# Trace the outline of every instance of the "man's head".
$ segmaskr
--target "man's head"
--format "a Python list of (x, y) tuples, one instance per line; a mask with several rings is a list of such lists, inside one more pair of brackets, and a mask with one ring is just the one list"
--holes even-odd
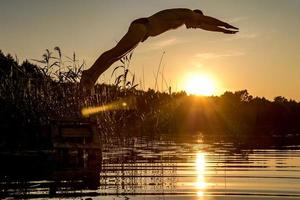
[(196, 13), (198, 14), (203, 15), (204, 15), (202, 11), (198, 9), (192, 11)]
[(187, 28), (197, 28), (199, 27), (199, 23), (204, 16), (202, 11), (198, 9), (194, 10), (193, 9), (192, 16), (191, 14), (190, 18), (187, 19), (185, 23)]

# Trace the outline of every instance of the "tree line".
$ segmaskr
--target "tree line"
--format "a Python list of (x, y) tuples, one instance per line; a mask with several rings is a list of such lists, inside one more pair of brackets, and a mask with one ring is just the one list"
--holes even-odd
[(99, 113), (89, 119), (96, 120), (102, 138), (106, 140), (113, 136), (121, 136), (133, 134), (177, 134), (200, 131), (206, 134), (228, 135), (233, 137), (258, 136), (289, 137), (287, 136), (300, 134), (300, 103), (294, 100), (289, 100), (281, 96), (276, 97), (271, 101), (263, 97), (254, 97), (245, 90), (233, 92), (226, 92), (220, 96), (205, 97), (188, 95), (184, 92), (166, 93), (158, 92), (151, 89), (147, 91), (138, 90), (132, 80), (133, 87), (121, 88), (117, 84), (113, 85), (99, 84), (95, 86), (95, 93), (91, 95), (84, 95), (80, 89), (79, 84), (83, 63), (79, 63), (74, 55), (63, 62), (63, 56), (59, 48), (55, 48), (56, 56), (48, 50), (38, 62), (44, 66), (39, 66), (26, 61), (20, 64), (17, 59), (0, 51), (0, 121), (1, 137), (0, 148), (45, 148), (49, 143), (49, 138), (44, 133), (53, 120), (59, 120), (69, 118), (82, 119), (80, 111), (83, 107), (103, 105), (127, 97), (131, 97), (135, 99), (133, 107), (127, 110), (115, 110)]

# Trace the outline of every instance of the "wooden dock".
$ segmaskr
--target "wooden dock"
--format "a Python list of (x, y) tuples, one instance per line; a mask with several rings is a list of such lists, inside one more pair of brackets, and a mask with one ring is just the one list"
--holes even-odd
[(47, 148), (33, 150), (35, 149), (27, 149), (14, 151), (0, 152), (0, 158), (2, 162), (0, 176), (0, 190), (4, 192), (10, 190), (9, 186), (12, 182), (14, 188), (18, 188), (18, 182), (23, 183), (19, 186), (24, 188), (24, 182), (28, 182), (43, 180), (47, 181), (47, 186), (49, 190), (49, 194), (54, 194), (60, 189), (57, 187), (72, 187), (72, 183), (78, 186), (78, 182), (83, 187), (91, 189), (95, 189), (99, 186), (100, 174), (102, 159), (102, 148), (100, 133), (97, 127), (96, 123), (80, 119), (70, 119), (66, 120), (52, 120), (49, 126), (43, 128), (43, 132), (41, 133), (41, 137), (48, 138), (49, 144)]

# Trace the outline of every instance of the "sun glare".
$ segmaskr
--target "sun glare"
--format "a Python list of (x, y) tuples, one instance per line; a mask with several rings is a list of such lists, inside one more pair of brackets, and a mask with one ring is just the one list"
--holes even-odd
[(188, 94), (199, 95), (208, 96), (213, 95), (216, 91), (216, 89), (214, 81), (209, 76), (203, 75), (191, 75), (186, 78), (185, 86), (185, 90)]
[(196, 155), (195, 166), (197, 175), (197, 179), (195, 183), (195, 186), (197, 190), (197, 196), (200, 197), (204, 196), (204, 191), (206, 187), (206, 183), (204, 173), (205, 175), (205, 154), (202, 152), (197, 152)]

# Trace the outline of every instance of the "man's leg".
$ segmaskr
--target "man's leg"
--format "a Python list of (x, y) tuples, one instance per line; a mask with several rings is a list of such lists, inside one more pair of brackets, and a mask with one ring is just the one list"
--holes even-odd
[(106, 70), (115, 62), (124, 56), (138, 45), (139, 42), (143, 41), (147, 32), (145, 25), (138, 23), (132, 23), (129, 28), (128, 32), (125, 35), (118, 43), (115, 47), (103, 53), (96, 61), (92, 66), (90, 69), (86, 70), (83, 71), (80, 83), (82, 87), (83, 87), (88, 90), (90, 90), (93, 86), (97, 80), (100, 75)]

